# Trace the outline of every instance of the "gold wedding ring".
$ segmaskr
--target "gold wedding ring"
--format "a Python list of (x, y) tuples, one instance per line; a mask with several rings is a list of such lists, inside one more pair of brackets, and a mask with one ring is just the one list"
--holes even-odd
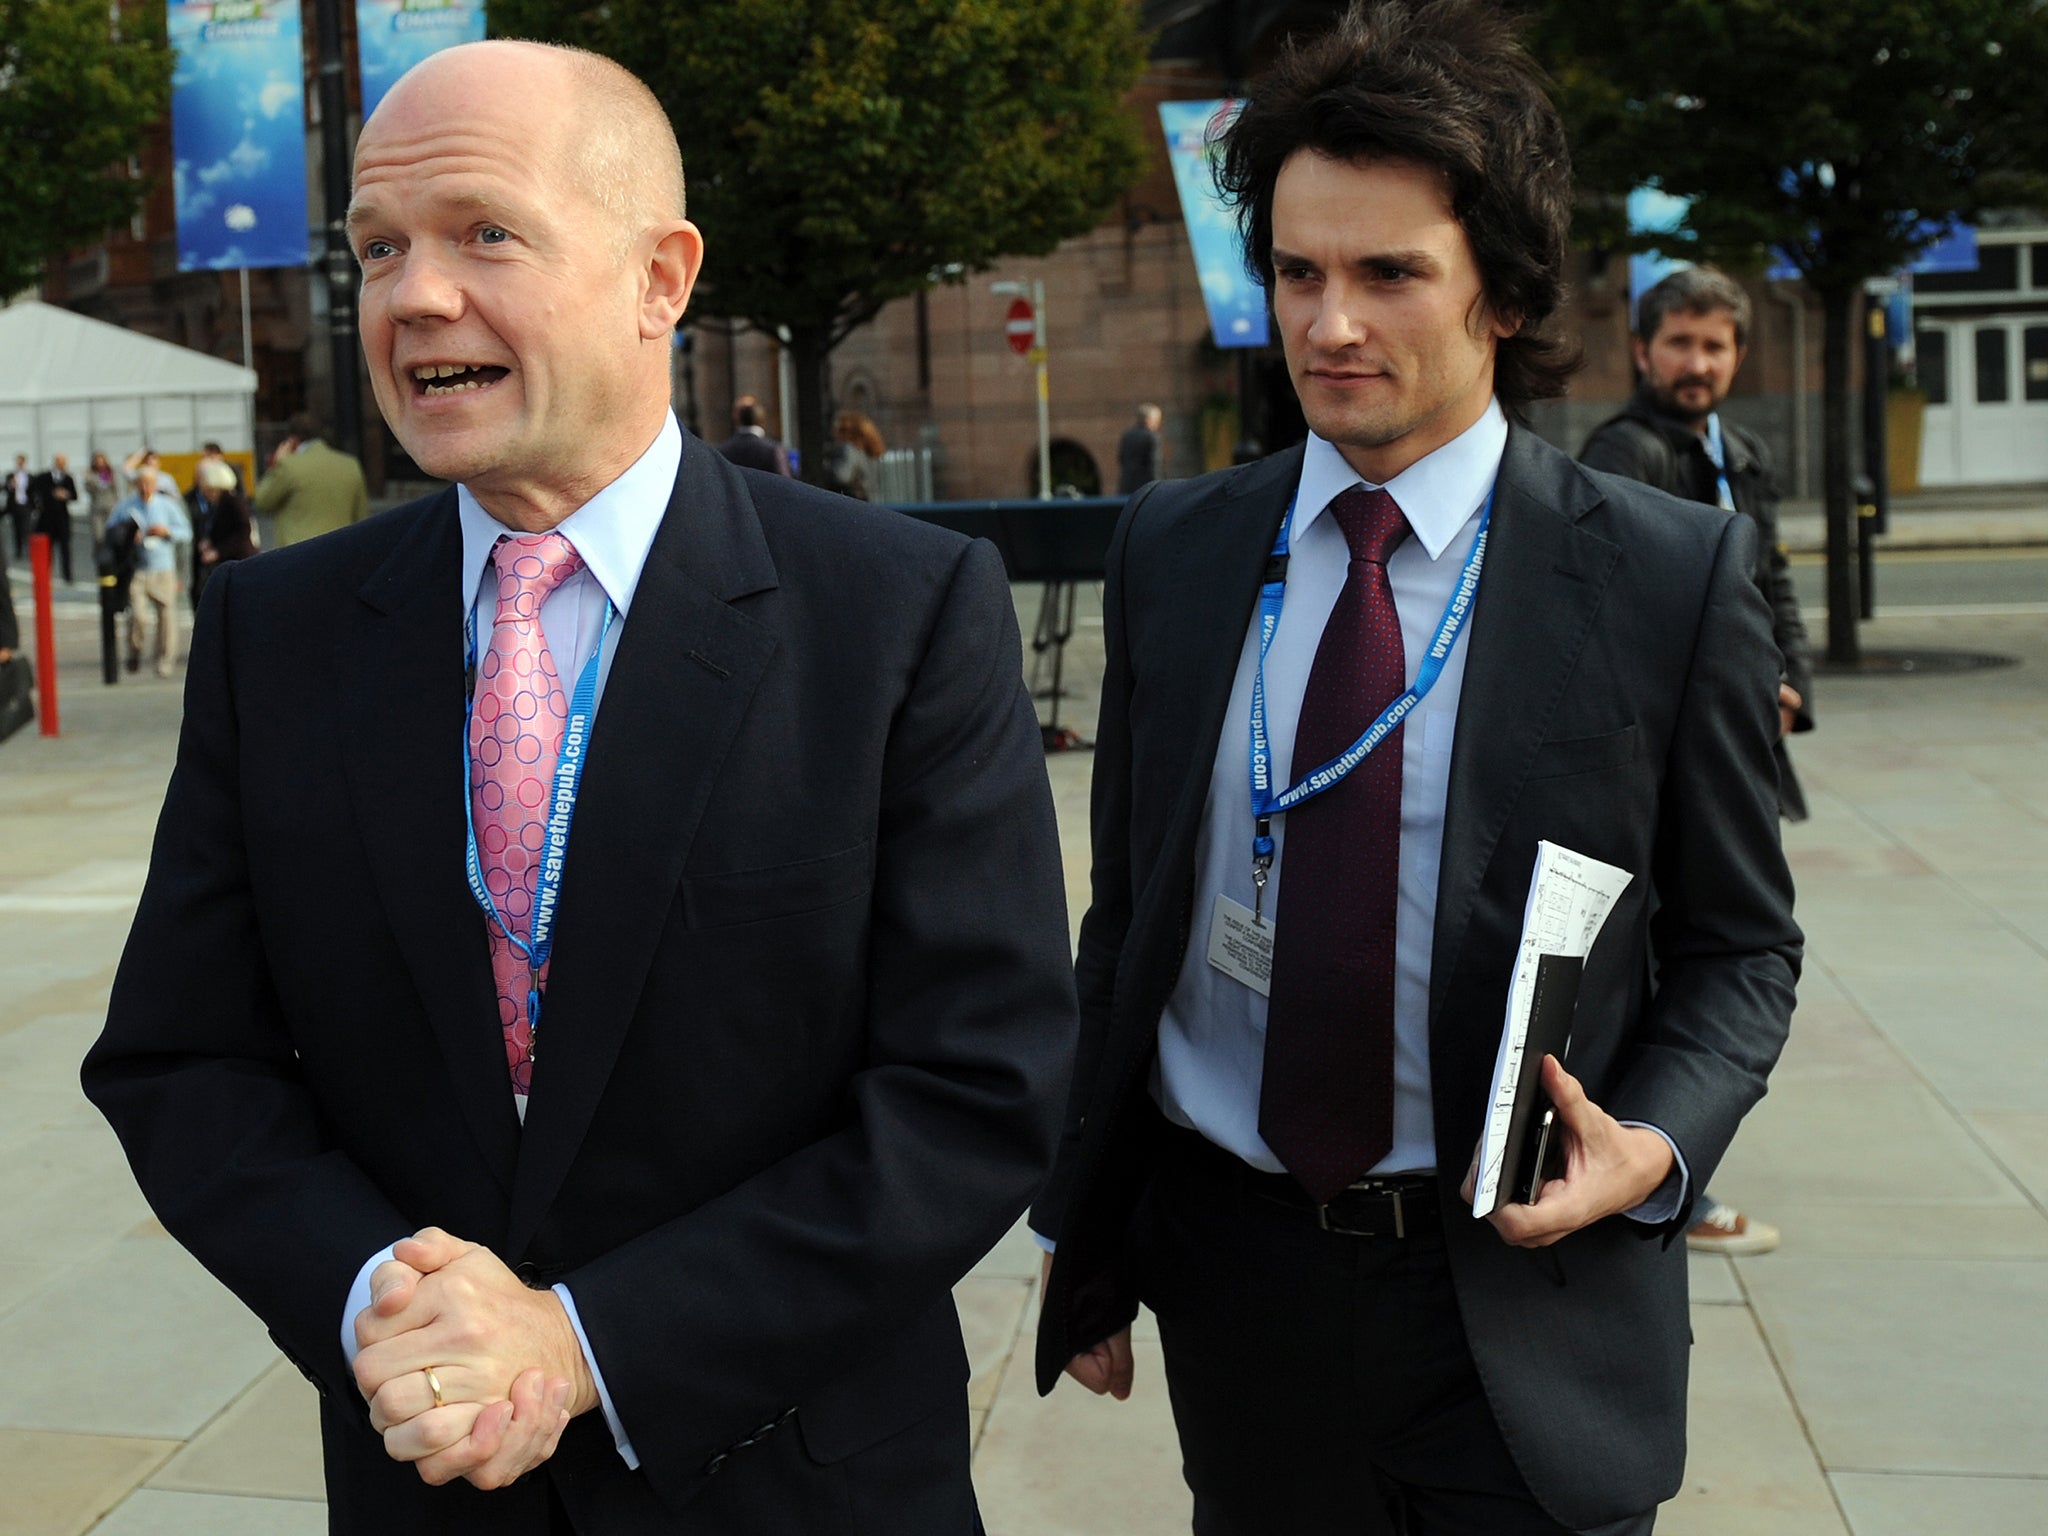
[(434, 1408), (440, 1408), (445, 1406), (443, 1390), (433, 1367), (423, 1367), (422, 1371), (431, 1390)]

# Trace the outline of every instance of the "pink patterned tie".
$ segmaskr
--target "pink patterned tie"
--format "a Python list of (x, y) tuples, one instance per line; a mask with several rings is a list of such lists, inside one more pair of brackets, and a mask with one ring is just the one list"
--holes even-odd
[[(479, 858), (486, 887), (504, 925), (523, 940), (529, 939), (553, 778), (565, 729), (568, 701), (538, 619), (546, 596), (583, 564), (565, 536), (552, 534), (500, 538), (493, 551), (499, 600), (488, 649), (481, 656), (469, 732), (472, 801)], [(546, 968), (537, 982), (531, 978), (526, 959), (494, 923), (490, 933), (491, 954), (508, 1065), (515, 1094), (529, 1094), (534, 1052), (526, 1005), (530, 987), (545, 988)]]

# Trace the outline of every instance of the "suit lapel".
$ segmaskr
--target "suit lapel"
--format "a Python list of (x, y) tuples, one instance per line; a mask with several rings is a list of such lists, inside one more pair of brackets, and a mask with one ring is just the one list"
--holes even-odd
[(466, 841), (461, 756), (464, 709), (464, 662), (460, 607), (461, 531), (452, 490), (428, 507), (359, 594), (372, 612), (363, 634), (353, 697), (346, 769), (378, 893), (441, 1050), (457, 1106), (495, 1173), (509, 1191), (518, 1133), (506, 1072), (484, 921), (471, 898), (464, 872)]
[(514, 1190), (506, 1254), (524, 1250), (566, 1175), (601, 1099), (671, 911), (687, 855), (718, 772), (777, 644), (774, 631), (733, 604), (776, 585), (775, 569), (742, 478), (701, 442), (687, 439), (678, 481), (640, 578), (601, 701), (566, 855), (555, 951)]
[(1431, 993), (1432, 1056), (1442, 1056), (1437, 1031), (1443, 1000), (1472, 920), (1484, 873), (1589, 634), (1620, 549), (1579, 526), (1579, 521), (1601, 498), (1573, 462), (1522, 428), (1512, 428), (1499, 474), (1484, 570), (1471, 626), (1448, 788), (1432, 950)]
[(1251, 617), (1264, 578), (1269, 555), (1300, 478), (1303, 449), (1297, 447), (1258, 462), (1226, 486), (1220, 501), (1200, 501), (1182, 513), (1181, 526), (1164, 535), (1153, 581), (1165, 607), (1163, 614), (1170, 637), (1166, 645), (1197, 683), (1186, 721), (1185, 770), (1168, 827), (1166, 847), (1192, 872), (1195, 846), (1212, 778), (1219, 734), (1231, 726), (1224, 718)]

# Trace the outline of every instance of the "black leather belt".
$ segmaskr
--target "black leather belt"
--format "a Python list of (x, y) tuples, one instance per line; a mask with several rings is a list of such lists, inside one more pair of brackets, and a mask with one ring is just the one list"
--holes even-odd
[(1255, 1198), (1300, 1212), (1329, 1232), (1354, 1236), (1404, 1239), (1422, 1232), (1441, 1230), (1438, 1181), (1432, 1172), (1363, 1179), (1346, 1188), (1326, 1205), (1318, 1205), (1290, 1174), (1260, 1171), (1195, 1131), (1169, 1124), (1169, 1144), (1184, 1162), (1209, 1177), (1234, 1184)]

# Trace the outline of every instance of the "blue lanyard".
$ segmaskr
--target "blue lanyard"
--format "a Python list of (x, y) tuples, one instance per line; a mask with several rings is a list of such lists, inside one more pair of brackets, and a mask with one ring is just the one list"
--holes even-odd
[(478, 658), (475, 607), (466, 619), (467, 675), (471, 683), (466, 695), (463, 739), (464, 801), (467, 832), (466, 871), (472, 894), (489, 922), (525, 961), (530, 975), (526, 1007), (531, 1040), (537, 1040), (541, 1008), (540, 977), (550, 956), (569, 831), (587, 754), (590, 724), (595, 709), (597, 681), (605, 640), (617, 612), (607, 596), (598, 641), (580, 673), (572, 695), (552, 789), (529, 938), (521, 940), (497, 910), (483, 878), (470, 785), (472, 768), (469, 738)]
[(1271, 816), (1294, 808), (1337, 785), (1386, 738), (1435, 686), (1467, 621), (1483, 565), (1494, 495), (1490, 488), (1474, 540), (1414, 683), (1394, 699), (1349, 747), (1278, 793), (1273, 787), (1272, 750), (1268, 728), (1264, 668), (1283, 610), (1294, 504), (1283, 519), (1269, 562), (1260, 600), (1259, 650), (1251, 703), (1250, 742), (1251, 803), (1255, 821), (1253, 845), (1255, 900), (1259, 908), (1276, 847), (1270, 831)]
[(1733, 512), (1738, 510), (1725, 469), (1725, 447), (1717, 411), (1709, 415), (1704, 443), (1707, 454), (1716, 472), (1721, 508)]

